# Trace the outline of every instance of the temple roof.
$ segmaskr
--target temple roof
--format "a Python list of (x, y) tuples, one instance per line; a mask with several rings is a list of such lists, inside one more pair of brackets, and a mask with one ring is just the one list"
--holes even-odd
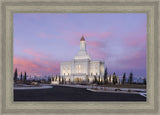
[(82, 36), (80, 41), (85, 41), (85, 39), (83, 35)]

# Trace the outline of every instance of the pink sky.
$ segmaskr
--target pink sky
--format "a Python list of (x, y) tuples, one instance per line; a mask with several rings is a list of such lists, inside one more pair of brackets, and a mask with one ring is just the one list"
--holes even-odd
[(14, 14), (14, 69), (17, 68), (20, 73), (26, 71), (29, 75), (33, 75), (37, 74), (41, 75), (60, 74), (60, 63), (64, 61), (68, 61), (72, 60), (79, 50), (79, 44), (81, 36), (84, 35), (87, 45), (87, 50), (93, 60), (105, 60), (105, 65), (108, 69), (109, 74), (113, 74), (114, 72), (121, 77), (125, 71), (129, 75), (130, 72), (133, 72), (133, 75), (137, 76), (146, 77), (146, 18), (146, 14), (115, 14), (117, 13), (112, 14), (108, 13), (104, 14), (22, 14), (16, 13), (18, 14)]

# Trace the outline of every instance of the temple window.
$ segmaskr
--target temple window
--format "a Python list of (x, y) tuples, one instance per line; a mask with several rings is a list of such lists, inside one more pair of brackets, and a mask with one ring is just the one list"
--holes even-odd
[(98, 67), (98, 65), (96, 65), (96, 70)]

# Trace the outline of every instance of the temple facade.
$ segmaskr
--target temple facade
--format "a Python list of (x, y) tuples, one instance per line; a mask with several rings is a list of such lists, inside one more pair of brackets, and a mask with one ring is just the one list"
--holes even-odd
[(92, 82), (96, 79), (102, 81), (103, 81), (105, 64), (104, 61), (96, 60), (92, 60), (90, 56), (87, 52), (86, 47), (86, 42), (84, 36), (82, 36), (80, 40), (80, 49), (78, 53), (74, 58), (73, 60), (66, 62), (62, 62), (60, 68), (60, 76), (64, 78), (66, 82), (72, 82), (76, 83), (87, 82)]

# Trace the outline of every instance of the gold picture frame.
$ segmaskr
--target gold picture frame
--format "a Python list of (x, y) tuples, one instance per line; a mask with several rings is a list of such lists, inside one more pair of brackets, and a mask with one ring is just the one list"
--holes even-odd
[[(1, 34), (0, 41), (0, 54), (1, 58), (0, 65), (0, 97), (1, 95), (0, 102), (0, 110), (1, 114), (22, 114), (24, 115), (29, 113), (32, 114), (36, 114), (40, 115), (47, 114), (110, 114), (118, 114), (116, 113), (122, 114), (126, 113), (131, 114), (158, 114), (159, 110), (158, 106), (160, 102), (159, 97), (158, 99), (159, 93), (159, 87), (160, 87), (158, 79), (160, 74), (159, 65), (159, 48), (160, 48), (158, 43), (159, 39), (159, 26), (160, 28), (159, 21), (159, 0), (106, 0), (45, 0), (0, 0), (1, 10), (0, 17), (1, 21), (0, 23), (1, 29), (0, 36)], [(147, 15), (147, 76), (147, 102), (56, 102), (13, 102), (13, 77), (12, 79), (13, 72), (13, 13), (146, 13)]]

